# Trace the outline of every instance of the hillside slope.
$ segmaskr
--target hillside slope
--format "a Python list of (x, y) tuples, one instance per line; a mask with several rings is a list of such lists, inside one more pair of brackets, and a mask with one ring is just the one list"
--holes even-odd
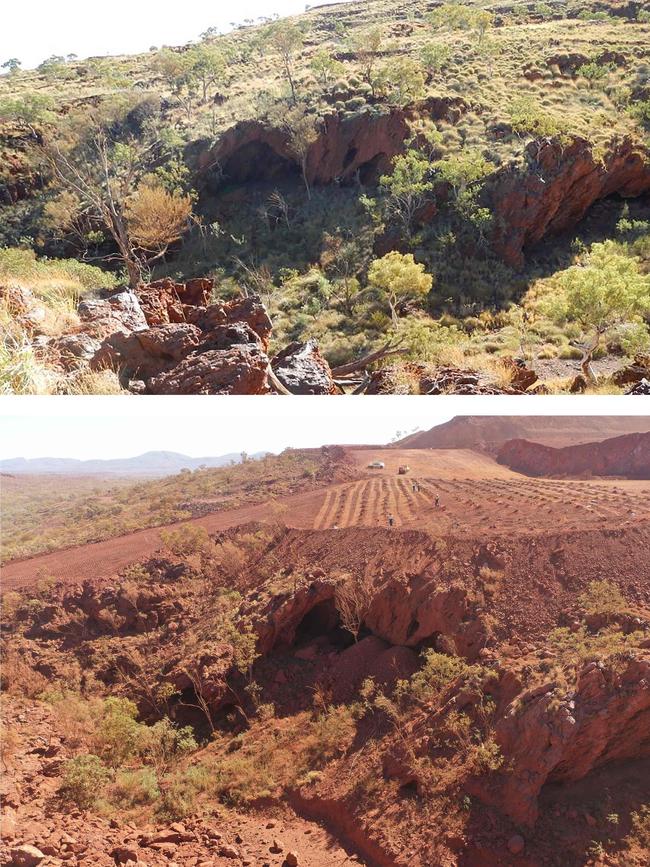
[(620, 435), (640, 432), (644, 433), (650, 430), (650, 419), (642, 416), (546, 416), (542, 417), (528, 416), (459, 416), (441, 425), (410, 435), (394, 445), (398, 448), (466, 448), (484, 452), (496, 456), (507, 440), (524, 439), (548, 446), (559, 447), (603, 440)]
[[(179, 867), (241, 863), (322, 867), (366, 862), (369, 867), (548, 867), (588, 865), (596, 848), (612, 867), (645, 867), (648, 862), (650, 703), (650, 586), (650, 525), (629, 526), (624, 508), (609, 526), (568, 531), (537, 527), (529, 511), (531, 535), (439, 537), (420, 530), (352, 527), (324, 531), (251, 525), (197, 538), (201, 551), (178, 548), (179, 537), (153, 558), (128, 565), (117, 575), (58, 582), (36, 578), (23, 592), (7, 592), (3, 636), (6, 649), (4, 713), (11, 733), (6, 758), (11, 803), (0, 849), (0, 860), (10, 863), (8, 848), (22, 843), (59, 855), (75, 844), (99, 867), (129, 860), (164, 867), (172, 854)], [(366, 594), (361, 623), (350, 619), (345, 593), (359, 587)], [(171, 741), (163, 760), (137, 744), (155, 744), (162, 734)], [(305, 820), (325, 822), (328, 840)], [(35, 798), (19, 796), (24, 780)], [(602, 508), (610, 501), (606, 489), (597, 499)], [(173, 749), (175, 732), (185, 747)]]
[[(430, 370), (451, 364), (463, 371), (454, 391), (484, 394), (519, 386), (511, 359), (522, 356), (535, 375), (524, 374), (525, 389), (547, 393), (588, 390), (626, 391), (650, 375), (647, 356), (630, 372), (632, 354), (647, 351), (650, 156), (647, 135), (650, 113), (646, 71), (650, 2), (579, 0), (549, 4), (372, 0), (314, 8), (294, 18), (246, 23), (225, 35), (206, 32), (196, 43), (131, 57), (50, 58), (34, 71), (15, 69), (0, 78), (0, 288), (0, 313), (12, 324), (6, 391), (132, 391), (210, 393), (267, 393), (265, 357), (253, 378), (226, 376), (248, 342), (241, 330), (215, 341), (201, 314), (175, 307), (170, 324), (157, 307), (143, 338), (158, 368), (180, 360), (188, 383), (168, 380), (137, 345), (135, 357), (110, 357), (77, 333), (90, 308), (77, 303), (127, 282), (134, 289), (147, 278), (216, 278), (210, 301), (259, 294), (273, 323), (270, 350), (278, 368), (289, 345), (294, 354), (314, 339), (331, 368), (347, 365), (379, 349), (394, 331), (407, 358), (394, 359), (385, 377), (365, 383), (363, 393), (450, 391)], [(632, 301), (622, 312), (647, 338), (637, 346), (613, 323), (592, 350), (594, 322), (569, 305), (550, 304), (569, 292), (578, 264), (605, 293), (610, 274), (625, 272)], [(134, 156), (134, 169), (121, 193), (119, 231), (105, 216), (99, 164), (118, 185), (125, 145)], [(30, 366), (16, 349), (45, 335)], [(84, 197), (75, 187), (75, 170), (96, 194)], [(110, 338), (105, 321), (90, 337)], [(92, 357), (95, 376), (79, 375)], [(235, 346), (227, 358), (210, 354)]]

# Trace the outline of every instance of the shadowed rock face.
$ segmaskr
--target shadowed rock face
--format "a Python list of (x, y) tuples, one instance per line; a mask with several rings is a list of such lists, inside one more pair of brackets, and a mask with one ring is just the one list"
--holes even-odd
[(497, 457), (498, 462), (516, 471), (533, 476), (577, 476), (587, 474), (597, 476), (620, 476), (636, 479), (650, 479), (650, 432), (622, 436), (600, 442), (571, 446), (558, 449), (521, 439), (512, 440), (503, 446)]
[(523, 264), (525, 247), (540, 241), (545, 236), (559, 233), (574, 226), (597, 200), (613, 194), (633, 198), (650, 191), (650, 151), (626, 139), (609, 151), (601, 161), (588, 141), (575, 137), (566, 147), (556, 140), (532, 141), (527, 147), (528, 168), (521, 172), (509, 166), (495, 176), (490, 195), (496, 229), (493, 239), (494, 249), (509, 264), (517, 268)]
[[(389, 169), (392, 158), (404, 150), (406, 139), (410, 136), (409, 121), (418, 116), (454, 121), (469, 107), (462, 98), (434, 98), (404, 108), (365, 111), (350, 117), (332, 113), (324, 118), (317, 137), (309, 149), (306, 161), (306, 177), (311, 184), (327, 184), (337, 181), (347, 181), (359, 174), (360, 183), (374, 183), (381, 174)], [(226, 132), (215, 146), (198, 157), (198, 169), (211, 191), (221, 183), (245, 183), (262, 180), (276, 180), (280, 175), (299, 174), (299, 164), (291, 146), (289, 133), (285, 129), (267, 126), (259, 121), (242, 121)]]

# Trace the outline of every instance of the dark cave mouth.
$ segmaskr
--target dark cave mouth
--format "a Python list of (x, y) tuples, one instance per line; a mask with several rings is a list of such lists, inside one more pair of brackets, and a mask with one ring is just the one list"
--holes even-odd
[(340, 614), (336, 606), (334, 597), (318, 603), (305, 614), (295, 630), (292, 645), (295, 649), (299, 649), (319, 640), (340, 651), (345, 649), (354, 643), (354, 638), (350, 632), (343, 627)]
[(236, 150), (222, 165), (212, 171), (207, 186), (209, 193), (216, 193), (225, 187), (261, 183), (275, 183), (298, 182), (300, 178), (300, 168), (296, 162), (280, 155), (266, 142), (249, 142)]

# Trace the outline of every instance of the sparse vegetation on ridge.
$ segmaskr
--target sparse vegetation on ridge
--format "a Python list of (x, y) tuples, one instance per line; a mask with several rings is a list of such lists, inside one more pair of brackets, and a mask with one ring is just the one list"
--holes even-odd
[[(630, 203), (629, 212), (609, 198), (596, 217), (529, 251), (523, 270), (504, 263), (493, 247), (500, 219), (491, 196), (505, 168), (535, 177), (535, 150), (548, 137), (564, 149), (581, 137), (588, 140), (595, 163), (605, 168), (626, 141), (647, 165), (647, 10), (639, 8), (635, 17), (613, 2), (607, 12), (586, 0), (563, 4), (445, 3), (437, 7), (415, 0), (402, 9), (385, 0), (316, 9), (296, 18), (247, 24), (222, 37), (208, 31), (199, 42), (178, 50), (165, 47), (140, 56), (80, 60), (52, 57), (34, 71), (22, 70), (14, 58), (7, 61), (0, 83), (4, 185), (0, 240), (9, 250), (33, 249), (52, 258), (83, 259), (113, 270), (91, 288), (111, 285), (120, 269), (132, 285), (142, 276), (216, 276), (220, 298), (253, 289), (261, 293), (274, 321), (273, 348), (315, 337), (329, 362), (336, 366), (379, 346), (387, 333), (397, 329), (414, 359), (425, 359), (430, 328), (458, 326), (446, 336), (458, 358), (481, 370), (492, 356), (519, 354), (542, 371), (548, 390), (567, 388), (578, 356), (594, 342), (591, 328), (568, 306), (561, 317), (532, 316), (527, 297), (543, 282), (553, 294), (592, 244), (614, 239), (635, 269), (647, 274), (648, 213), (642, 201)], [(360, 130), (349, 154), (354, 161), (364, 126), (407, 108), (405, 150), (386, 165), (371, 160), (353, 176), (315, 182), (312, 151), (327, 123), (356, 124)], [(432, 284), (394, 304), (390, 292), (378, 291), (370, 277), (390, 251), (413, 256)], [(6, 390), (56, 392), (67, 387), (30, 371), (30, 334), (16, 336), (4, 359)], [(286, 142), (278, 151), (256, 140), (199, 170), (237, 122), (256, 122)], [(608, 337), (597, 348), (596, 359), (648, 348), (648, 334), (638, 332), (634, 348)], [(105, 181), (85, 171), (89, 152), (99, 153), (106, 177), (119, 194), (111, 204), (102, 196)], [(617, 390), (597, 366), (590, 387)], [(521, 342), (521, 316), (526, 316), (528, 342)], [(432, 115), (426, 99), (448, 106)], [(635, 316), (647, 322), (647, 304)], [(600, 269), (595, 247), (590, 260)], [(633, 224), (636, 246), (628, 241)]]
[[(138, 529), (166, 524), (222, 509), (235, 508), (249, 502), (263, 502), (288, 492), (311, 488), (319, 473), (328, 473), (329, 456), (319, 451), (307, 452), (288, 450), (278, 456), (270, 455), (260, 460), (248, 461), (225, 468), (189, 471), (157, 480), (111, 480), (110, 487), (91, 479), (83, 479), (62, 491), (58, 477), (50, 477), (39, 484), (23, 484), (18, 476), (10, 497), (3, 494), (4, 518), (2, 556), (4, 561), (37, 553), (119, 535)], [(2, 483), (8, 488), (8, 480)]]

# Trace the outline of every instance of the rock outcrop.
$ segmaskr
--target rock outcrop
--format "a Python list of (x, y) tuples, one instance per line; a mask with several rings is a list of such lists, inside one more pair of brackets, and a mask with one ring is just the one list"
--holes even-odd
[(568, 145), (556, 139), (544, 139), (532, 142), (526, 147), (527, 167), (523, 170), (509, 166), (498, 172), (492, 179), (490, 195), (496, 228), (493, 238), (494, 247), (507, 263), (515, 267), (523, 265), (523, 249), (549, 235), (556, 234), (570, 228), (580, 221), (594, 202), (612, 194), (628, 197), (638, 196), (650, 190), (650, 151), (627, 138), (614, 145), (602, 160), (595, 154), (593, 144), (576, 136)]
[(151, 327), (172, 322), (186, 322), (185, 306), (205, 306), (209, 304), (214, 282), (205, 278), (192, 279), (183, 284), (176, 283), (168, 278), (150, 284), (138, 291), (139, 300), (147, 320), (147, 324)]
[[(457, 97), (433, 97), (404, 108), (379, 109), (372, 107), (352, 115), (333, 113), (324, 118), (314, 141), (309, 148), (305, 164), (305, 174), (310, 184), (325, 184), (348, 181), (357, 175), (361, 183), (374, 183), (381, 174), (389, 169), (392, 158), (403, 151), (410, 134), (409, 122), (418, 117), (456, 121), (468, 108), (466, 101)], [(275, 180), (280, 176), (300, 172), (299, 161), (291, 144), (290, 132), (287, 128), (269, 126), (257, 120), (241, 121), (223, 134), (215, 146), (199, 154), (197, 167), (209, 192), (220, 185), (222, 181), (241, 184), (259, 180)], [(202, 143), (197, 143), (194, 149), (199, 149)]]
[[(650, 190), (650, 151), (630, 138), (615, 141), (602, 159), (596, 154), (592, 142), (576, 136), (567, 142), (554, 138), (531, 141), (526, 148), (524, 168), (512, 164), (496, 171), (490, 180), (488, 194), (496, 228), (492, 239), (495, 250), (510, 265), (517, 267), (523, 265), (524, 249), (546, 236), (564, 231), (580, 221), (594, 202), (612, 194), (634, 198)], [(324, 118), (308, 151), (304, 166), (306, 179), (312, 184), (346, 183), (356, 178), (363, 184), (374, 184), (381, 174), (389, 170), (392, 158), (403, 151), (410, 133), (409, 123), (418, 118), (456, 120), (469, 106), (462, 98), (431, 98), (406, 107), (382, 110), (372, 107), (351, 116), (334, 113)], [(260, 121), (242, 121), (225, 133), (214, 147), (201, 152), (201, 141), (195, 144), (197, 168), (206, 192), (210, 196), (223, 182), (245, 184), (262, 180), (275, 181), (284, 176), (298, 177), (301, 167), (293, 149), (289, 129), (269, 126)], [(421, 215), (421, 222), (433, 220), (436, 210), (432, 208), (427, 215)], [(399, 244), (399, 238), (385, 239), (388, 250)]]
[(625, 393), (628, 395), (637, 395), (650, 396), (650, 379), (643, 378), (637, 383), (629, 388)]
[(476, 783), (475, 790), (484, 801), (497, 806), (516, 822), (532, 826), (537, 816), (537, 798), (546, 783), (566, 783), (582, 779), (592, 770), (606, 763), (631, 758), (641, 759), (650, 755), (650, 658), (630, 660), (620, 663), (584, 662), (578, 671), (575, 690), (559, 698), (552, 682), (518, 694), (495, 725), (495, 738), (509, 764), (508, 772), (500, 774), (497, 785), (492, 778), (489, 789)]
[(271, 320), (259, 297), (253, 295), (226, 301), (212, 301), (213, 280), (197, 279), (181, 284), (165, 279), (127, 291), (117, 292), (102, 298), (83, 301), (79, 305), (80, 328), (73, 333), (47, 341), (49, 353), (66, 371), (87, 363), (94, 371), (109, 368), (118, 371), (123, 388), (137, 393), (166, 394), (225, 394), (256, 395), (279, 391), (294, 394), (333, 394), (338, 392), (328, 363), (320, 353), (316, 342), (292, 343), (270, 360), (267, 354), (272, 327)]
[(331, 370), (328, 363), (319, 352), (317, 343), (312, 339), (304, 343), (295, 342), (290, 344), (273, 358), (271, 363), (273, 371), (284, 386), (293, 394), (312, 395), (335, 394), (338, 390), (333, 381)]
[(270, 392), (267, 384), (268, 366), (268, 358), (260, 347), (246, 345), (234, 345), (227, 349), (193, 353), (171, 369), (150, 380), (147, 391), (153, 394), (219, 394), (258, 395)]
[(144, 330), (150, 325), (141, 306), (139, 296), (133, 291), (125, 290), (114, 294), (105, 299), (90, 299), (80, 301), (77, 310), (79, 316), (82, 322), (87, 324), (86, 331), (95, 335), (102, 329), (114, 331), (117, 327), (127, 332)]
[[(119, 371), (123, 384), (130, 389), (146, 393), (169, 394), (264, 394), (270, 390), (267, 380), (269, 361), (266, 351), (271, 330), (271, 322), (261, 301), (256, 296), (210, 303), (213, 281), (202, 279), (179, 284), (166, 280), (141, 287), (135, 292), (123, 292), (98, 301), (81, 302), (79, 310), (84, 332), (74, 336), (78, 354), (83, 351), (94, 369), (110, 367)], [(93, 352), (87, 340), (103, 333), (103, 339)], [(70, 348), (54, 344), (60, 352)]]
[(524, 366), (519, 367), (513, 359), (505, 360), (509, 371), (513, 371), (511, 385), (498, 384), (493, 376), (476, 370), (453, 367), (438, 367), (410, 362), (400, 367), (389, 365), (373, 372), (364, 393), (371, 395), (415, 392), (424, 395), (456, 394), (454, 395), (520, 394), (525, 392), (529, 385), (536, 381), (536, 374)]
[(497, 456), (498, 462), (526, 475), (554, 477), (563, 476), (620, 476), (633, 479), (650, 479), (650, 432), (631, 434), (603, 441), (570, 446), (559, 449), (521, 439), (512, 440), (504, 444)]
[(622, 386), (632, 386), (638, 384), (644, 380), (650, 379), (650, 355), (646, 354), (637, 354), (631, 362), (616, 372), (612, 376), (612, 381), (615, 385)]
[[(378, 583), (373, 592), (372, 601), (363, 619), (363, 625), (376, 639), (380, 639), (388, 645), (409, 648), (419, 648), (423, 642), (438, 643), (450, 652), (459, 654), (469, 659), (475, 659), (489, 638), (489, 627), (475, 611), (475, 601), (467, 590), (459, 585), (439, 586), (434, 577), (414, 576), (410, 581), (391, 579)], [(268, 654), (274, 648), (291, 646), (296, 641), (296, 636), (308, 617), (324, 632), (334, 630), (340, 623), (336, 591), (339, 582), (319, 578), (304, 585), (288, 597), (275, 596), (257, 620), (258, 648), (262, 654)]]

